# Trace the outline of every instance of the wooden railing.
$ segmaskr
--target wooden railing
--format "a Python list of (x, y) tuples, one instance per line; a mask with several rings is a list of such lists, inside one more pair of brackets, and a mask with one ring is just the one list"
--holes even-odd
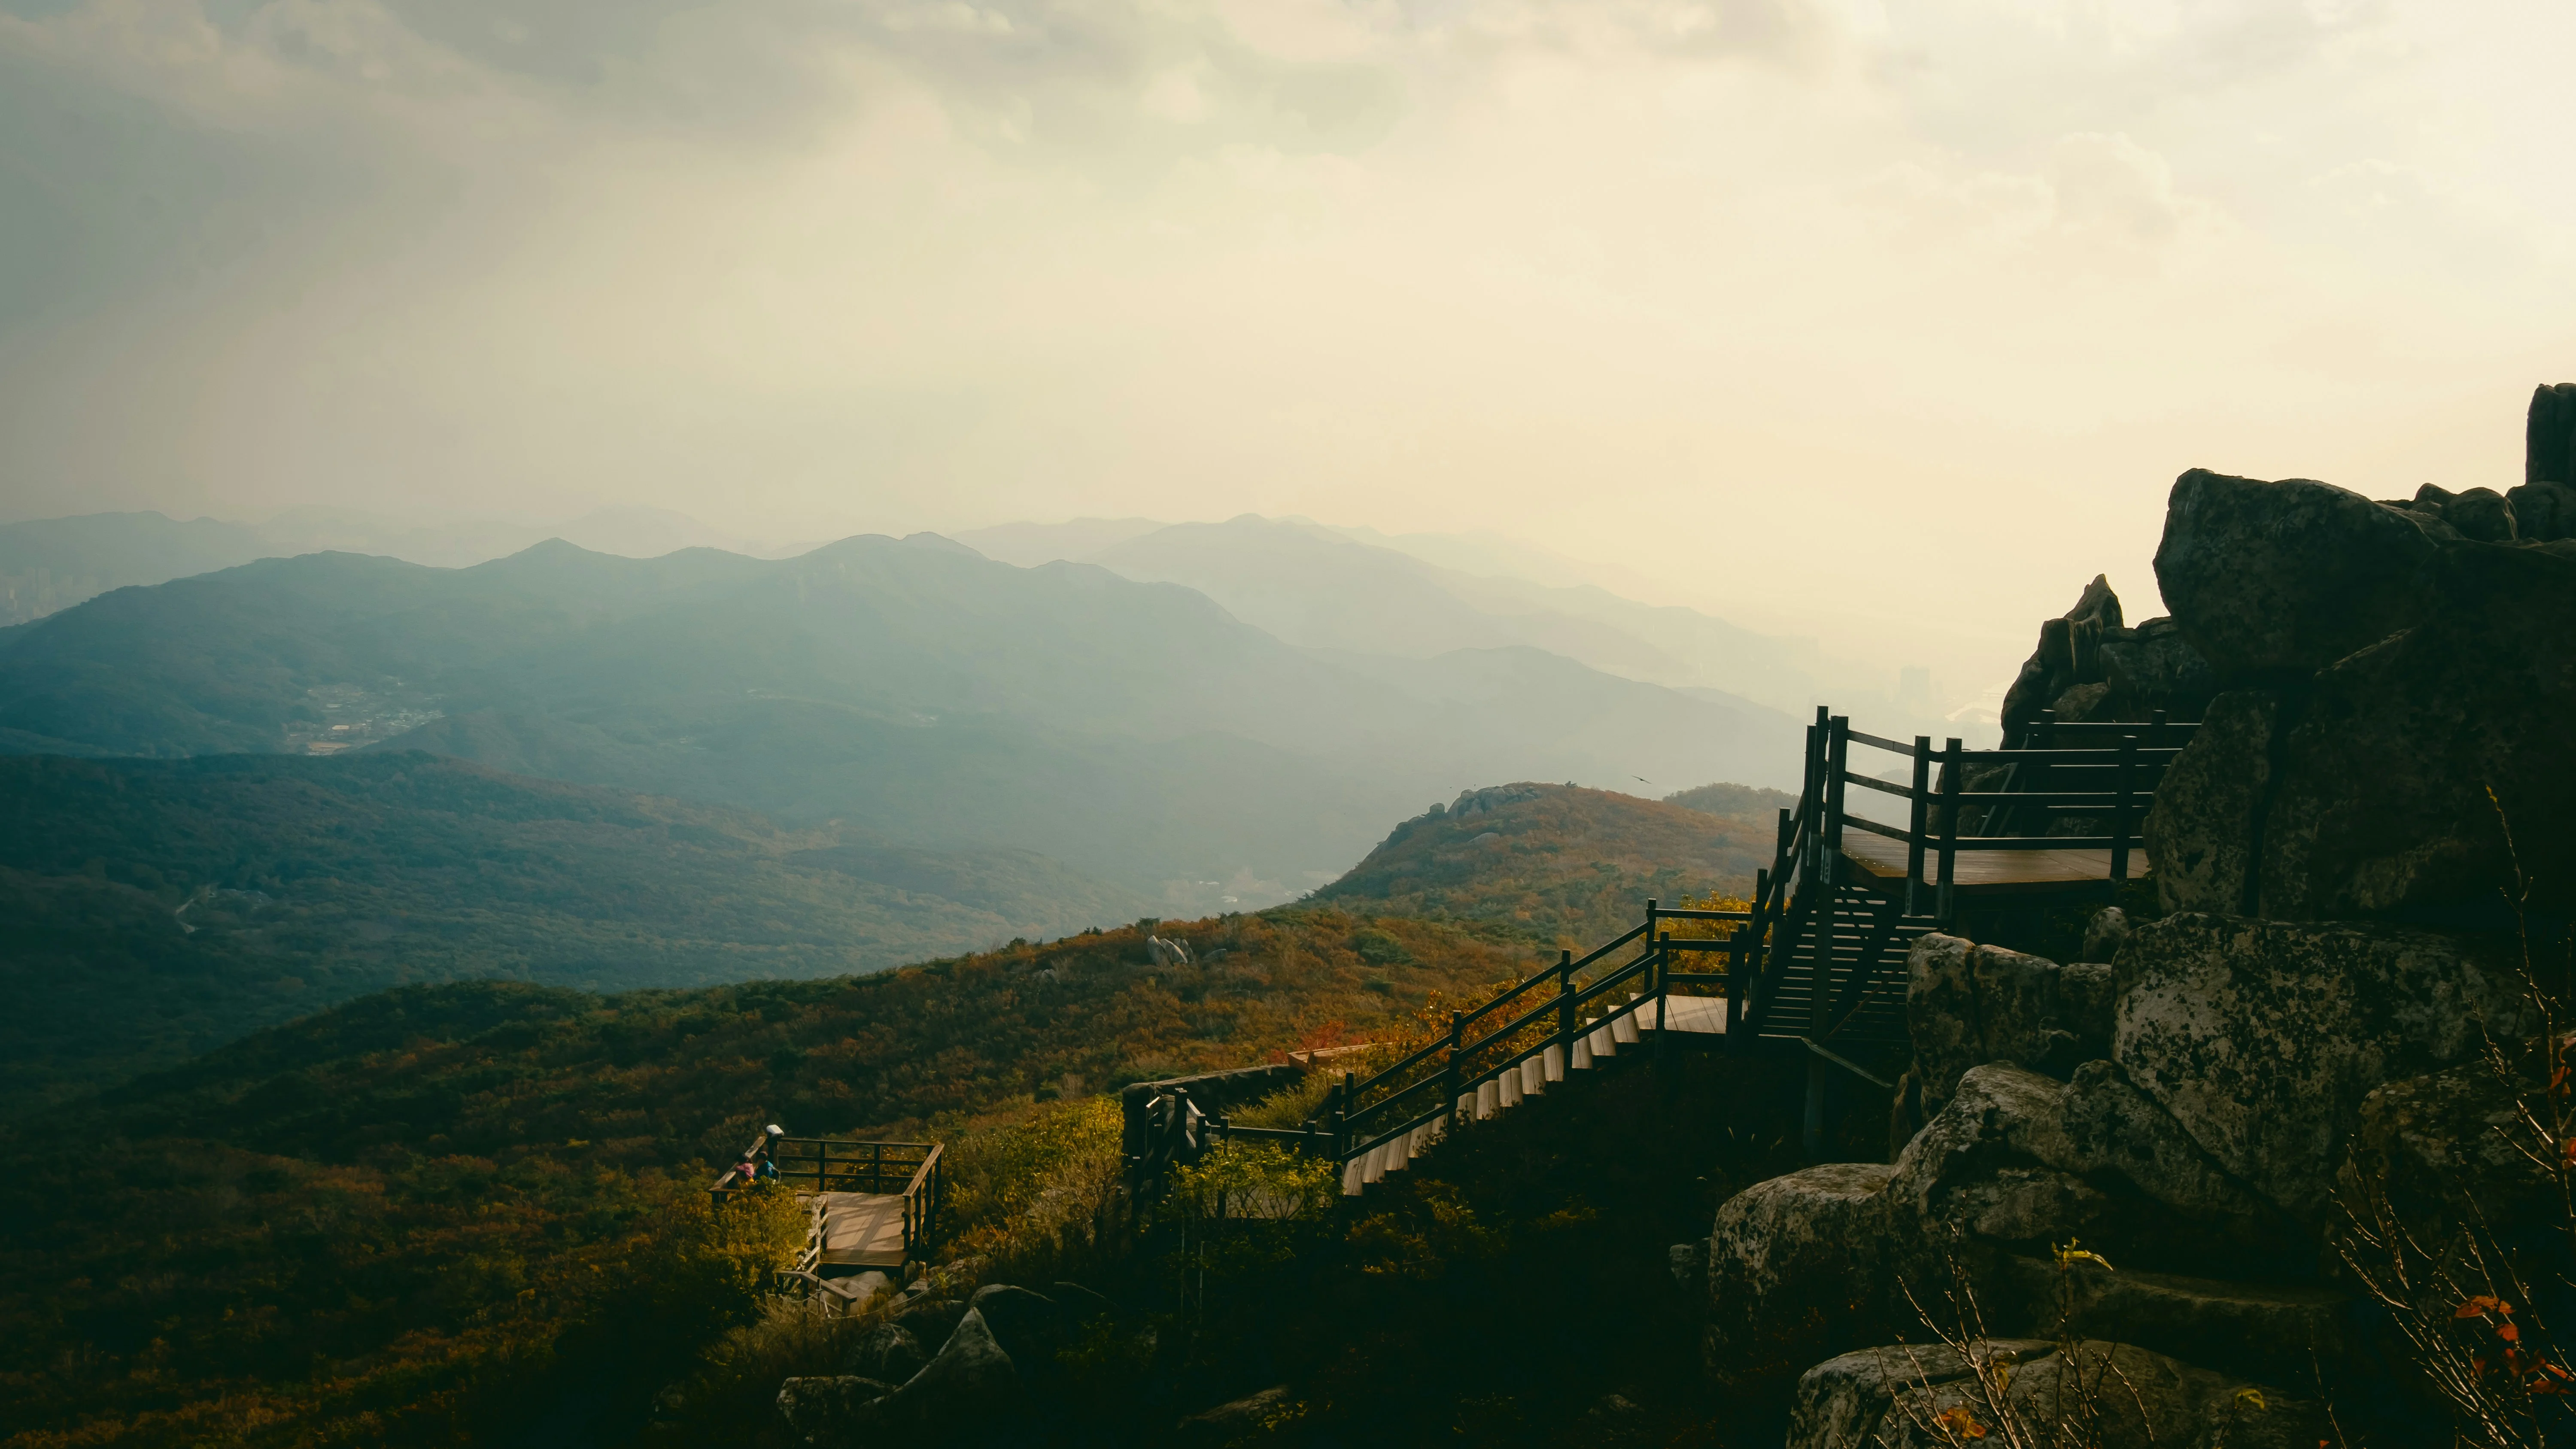
[[(1744, 910), (1671, 909), (1647, 900), (1644, 921), (1578, 959), (1570, 952), (1471, 1009), (1452, 1013), (1448, 1032), (1363, 1079), (1346, 1072), (1321, 1113), (1298, 1128), (1240, 1128), (1212, 1118), (1218, 1136), (1271, 1143), (1349, 1162), (1425, 1125), (1444, 1121), (1485, 1086), (1537, 1059), (1545, 1082), (1562, 1081), (1580, 1044), (1653, 1006), (1656, 1023), (1669, 1023), (1672, 995), (1708, 991), (1724, 995), (1727, 1043), (1740, 1050), (1778, 1029), (1759, 1017), (1800, 961), (1817, 972), (1815, 1026), (1796, 1030), (1808, 1049), (1864, 1076), (1866, 1072), (1820, 1045), (1859, 1005), (1875, 964), (1867, 951), (1836, 999), (1826, 998), (1817, 963), (1832, 959), (1837, 892), (1854, 883), (1842, 846), (1849, 830), (1874, 834), (1906, 845), (1906, 880), (1881, 921), (1883, 939), (1901, 922), (1917, 932), (1954, 916), (1959, 858), (1982, 851), (2107, 850), (2106, 883), (2114, 893), (2127, 879), (2153, 793), (2165, 769), (2198, 728), (2197, 722), (2058, 722), (2046, 712), (2017, 748), (1969, 751), (1955, 737), (1936, 750), (1927, 735), (1903, 743), (1852, 730), (1847, 719), (1820, 707), (1808, 733), (1798, 805), (1779, 811), (1773, 865), (1757, 872), (1752, 897)], [(1846, 806), (1853, 786), (1906, 802), (1903, 826), (1853, 814)], [(1853, 746), (1895, 755), (1911, 765), (1903, 785), (1851, 769)], [(2107, 829), (2082, 835), (2045, 833), (2049, 822), (2071, 817), (2107, 821)], [(1723, 935), (1677, 938), (1661, 926), (1683, 920), (1726, 927)], [(2000, 788), (1965, 789), (1971, 768), (2005, 766)], [(1717, 970), (1679, 969), (1679, 961), (1716, 958)], [(1653, 1050), (1668, 1052), (1675, 1032), (1658, 1030)]]
[[(2058, 722), (2045, 710), (2022, 747), (1969, 751), (1954, 737), (1936, 751), (1927, 735), (1903, 743), (1853, 730), (1847, 719), (1821, 707), (1807, 733), (1806, 783), (1797, 813), (1782, 811), (1777, 875), (1790, 876), (1792, 863), (1815, 883), (1831, 887), (1845, 873), (1841, 853), (1846, 831), (1857, 830), (1902, 843), (1908, 848), (1903, 913), (1947, 921), (1954, 915), (1958, 857), (1966, 853), (2101, 849), (2110, 853), (2104, 882), (2114, 896), (2130, 877), (2131, 855), (2142, 847), (2145, 815), (2164, 770), (2198, 730), (2198, 722), (2168, 722), (2160, 711), (2147, 722)], [(1848, 811), (1848, 789), (1854, 786), (1905, 801), (1908, 819), (1901, 827)], [(1855, 745), (1899, 757), (1910, 764), (1910, 780), (1903, 785), (1850, 769), (1850, 750)], [(1965, 789), (1970, 769), (2004, 766), (2002, 789)], [(2050, 822), (2071, 817), (2107, 823), (2107, 830), (2083, 834), (2048, 833)], [(1800, 881), (1783, 882), (1783, 894), (1793, 894)]]
[[(904, 1244), (908, 1258), (926, 1258), (937, 1246), (945, 1191), (944, 1144), (790, 1136), (772, 1125), (717, 1180), (710, 1190), (716, 1205), (764, 1180), (773, 1180), (801, 1195), (814, 1195), (814, 1223), (805, 1257), (796, 1271), (810, 1274), (822, 1250), (821, 1221), (826, 1208), (819, 1195), (828, 1191), (901, 1195)], [(754, 1164), (754, 1178), (743, 1178), (741, 1162)], [(774, 1178), (758, 1172), (763, 1162), (775, 1169)]]
[[(1298, 1129), (1247, 1129), (1218, 1124), (1225, 1135), (1279, 1143), (1347, 1162), (1457, 1111), (1488, 1085), (1536, 1060), (1543, 1083), (1561, 1082), (1591, 1054), (1590, 1042), (1651, 1008), (1655, 1022), (1669, 1021), (1669, 1003), (1676, 994), (1718, 993), (1727, 996), (1730, 1026), (1741, 1012), (1728, 983), (1745, 979), (1759, 960), (1758, 910), (1666, 909), (1650, 899), (1644, 922), (1578, 959), (1571, 952), (1471, 1009), (1452, 1013), (1447, 1033), (1364, 1079), (1346, 1073), (1322, 1115)], [(1680, 921), (1711, 923), (1728, 929), (1723, 937), (1676, 937), (1661, 926)], [(1722, 970), (1680, 969), (1682, 959), (1719, 957)], [(1673, 1032), (1658, 1031), (1653, 1049), (1668, 1051)]]

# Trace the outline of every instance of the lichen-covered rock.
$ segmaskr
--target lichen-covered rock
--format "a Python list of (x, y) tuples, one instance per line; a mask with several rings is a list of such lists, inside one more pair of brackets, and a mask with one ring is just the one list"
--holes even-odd
[[(1972, 1370), (1968, 1359), (1955, 1349), (1937, 1342), (1925, 1344), (1904, 1343), (1863, 1349), (1835, 1357), (1806, 1371), (1798, 1380), (1786, 1437), (1788, 1449), (1860, 1449), (1884, 1442), (1879, 1436), (1884, 1418), (1896, 1398), (1909, 1390), (1967, 1380)], [(2004, 1370), (2055, 1352), (2055, 1344), (2044, 1340), (1982, 1339), (1970, 1347), (1982, 1360)]]
[(1894, 1168), (1884, 1164), (1825, 1164), (1763, 1182), (1727, 1200), (1718, 1210), (1705, 1264), (1710, 1319), (1706, 1344), (1708, 1369), (1719, 1382), (1736, 1386), (1787, 1382), (1806, 1366), (1835, 1351), (1883, 1335), (1887, 1304), (1883, 1250), (1889, 1237), (1881, 1197)]
[(892, 1389), (879, 1379), (856, 1375), (792, 1377), (784, 1380), (775, 1403), (792, 1430), (807, 1443), (828, 1448), (860, 1441), (872, 1426), (875, 1406)]
[(2012, 1257), (1999, 1263), (2014, 1299), (2037, 1306), (2028, 1329), (2051, 1338), (2117, 1333), (2123, 1341), (2274, 1382), (2308, 1382), (2319, 1366), (2347, 1363), (2358, 1336), (2353, 1327), (2359, 1309), (2351, 1297), (2315, 1282), (2219, 1279), (2146, 1271), (2112, 1256), (2113, 1269), (2078, 1259), (2062, 1267), (2054, 1261)]
[(1935, 932), (1919, 939), (1909, 952), (1907, 963), (1907, 1014), (1921, 1111), (1929, 1117), (1945, 1107), (1961, 1075), (1972, 1066), (1995, 1061), (2009, 1061), (2064, 1080), (2085, 1060), (2107, 1056), (2112, 1015), (2111, 974), (2107, 965), (2081, 964), (2067, 966), (2035, 956), (1972, 943)]
[(2576, 383), (2537, 386), (2527, 414), (2525, 482), (2552, 481), (2576, 485)]
[(2576, 536), (2576, 488), (2559, 481), (2533, 481), (2512, 489), (2505, 495), (2515, 514), (2519, 536), (2528, 541), (2553, 541)]
[(2099, 650), (2102, 672), (2111, 689), (2111, 700), (2125, 719), (2144, 720), (2159, 710), (2175, 721), (2198, 719), (2209, 699), (2217, 692), (2216, 677), (2207, 659), (2186, 640), (2178, 624), (2167, 616), (2143, 621), (2132, 630), (2107, 632)]
[(2061, 617), (2044, 621), (2037, 647), (2008, 691), (2002, 708), (2004, 738), (2015, 743), (2040, 713), (2076, 687), (2103, 682), (2104, 676), (2099, 652), (2106, 635), (2122, 631), (2121, 604), (2104, 576), (2097, 576), (2084, 590), (2075, 605)]
[(2437, 1243), (2472, 1216), (2487, 1227), (2508, 1232), (2557, 1215), (2557, 1176), (2531, 1157), (2532, 1150), (2546, 1147), (2522, 1118), (2522, 1098), (2540, 1098), (2539, 1084), (2513, 1081), (2482, 1059), (2446, 1070), (2385, 1083), (2363, 1099), (2337, 1182), (2346, 1201), (2366, 1211), (2372, 1201), (2384, 1201), (2422, 1242)]
[(900, 1383), (908, 1379), (922, 1367), (925, 1360), (919, 1341), (909, 1329), (899, 1322), (880, 1321), (861, 1333), (843, 1356), (846, 1372), (892, 1383)]
[(963, 1445), (1007, 1444), (1017, 1442), (1024, 1413), (1022, 1386), (1014, 1363), (993, 1336), (981, 1313), (968, 1309), (936, 1356), (911, 1379), (875, 1403), (867, 1412), (870, 1432), (886, 1436), (918, 1438), (939, 1435), (934, 1442)]
[[(1942, 1288), (1954, 1268), (1989, 1276), (2011, 1255), (2046, 1257), (2050, 1246), (2073, 1237), (2103, 1243), (2144, 1266), (2177, 1263), (2230, 1264), (2275, 1261), (2292, 1234), (2280, 1214), (2227, 1177), (2161, 1108), (2129, 1084), (2110, 1061), (2087, 1063), (2064, 1085), (2007, 1063), (1981, 1065), (1962, 1076), (1953, 1100), (1905, 1148), (1884, 1196), (1897, 1273), (1920, 1292)], [(1998, 1325), (2025, 1323), (2037, 1307), (1998, 1291), (1987, 1306)]]
[(1302, 1419), (1302, 1410), (1290, 1386), (1283, 1383), (1180, 1419), (1174, 1438), (1182, 1446), (1217, 1446), (1259, 1442)]
[[(2017, 1364), (2007, 1377), (1967, 1375), (1899, 1389), (1864, 1444), (1892, 1449), (1947, 1449), (1976, 1438), (2002, 1443), (2081, 1444), (2101, 1449), (2307, 1449), (2332, 1435), (2332, 1426), (2321, 1406), (2228, 1374), (2182, 1362), (2132, 1344), (2084, 1340)], [(1788, 1449), (1811, 1449), (1793, 1434)]]
[(2382, 1084), (2465, 1061), (2488, 1035), (2520, 1036), (2526, 1007), (2513, 980), (2480, 964), (2452, 939), (2389, 927), (2293, 923), (2185, 913), (2138, 927), (2118, 964), (2119, 995), (2112, 1054), (2130, 1082), (2164, 1108), (2209, 1158), (2283, 1210), (2312, 1225), (2326, 1215), (2334, 1175), (2365, 1098)]
[(2164, 534), (2154, 561), (2158, 582), (2183, 634), (2209, 662), (2222, 686), (2298, 680), (2419, 620), (2426, 605), (2426, 573), (2441, 549), (2417, 518), (2337, 487), (2309, 480), (2261, 481), (2194, 469), (2181, 475), (2170, 494)]
[(1024, 1288), (1006, 1284), (988, 1284), (978, 1288), (968, 1303), (1000, 1346), (1018, 1362), (1051, 1353), (1061, 1340), (1064, 1314), (1053, 1300)]
[(2143, 834), (2161, 904), (2166, 911), (2242, 912), (2246, 907), (2259, 872), (2257, 825), (2268, 796), (2272, 766), (2271, 748), (2280, 708), (2279, 696), (2269, 691), (2235, 691), (2217, 696), (2207, 708), (2201, 727), (2165, 770), (2143, 824)]
[(2440, 573), (2441, 607), (2414, 629), (2347, 658), (2316, 676), (2308, 702), (2280, 749), (2272, 803), (2263, 821), (2259, 914), (2290, 919), (2324, 919), (2487, 910), (2503, 927), (2502, 901), (2515, 890), (2515, 860), (2534, 885), (2533, 907), (2553, 913), (2576, 908), (2576, 752), (2569, 748), (2568, 720), (2576, 717), (2576, 562), (2555, 549), (2461, 545), (2447, 551)]
[[(2117, 907), (2107, 907), (2093, 914), (2084, 933), (2080, 959), (2084, 962), (2107, 964), (2115, 960), (2118, 950), (2125, 945), (2130, 933), (2131, 924), (2125, 912)], [(2103, 1005), (2106, 1030), (2111, 1002), (2106, 992)]]

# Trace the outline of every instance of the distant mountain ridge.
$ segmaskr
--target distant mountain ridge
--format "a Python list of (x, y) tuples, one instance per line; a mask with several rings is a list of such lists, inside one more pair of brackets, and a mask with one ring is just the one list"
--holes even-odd
[(1154, 524), (1144, 519), (1082, 519), (1059, 525), (1017, 524), (967, 532), (961, 539), (1022, 564), (1057, 558), (1100, 564), (1132, 579), (1185, 584), (1206, 594), (1238, 617), (1302, 647), (1418, 659), (1463, 649), (1536, 648), (1621, 678), (1802, 715), (1819, 700), (1931, 730), (1931, 698), (1906, 693), (1891, 674), (1826, 656), (1812, 640), (1770, 636), (1690, 608), (1639, 603), (1600, 585), (1610, 571), (1484, 534), (1388, 536), (1374, 531), (1247, 514), (1219, 523)]
[(558, 541), (459, 571), (335, 553), (271, 561), (110, 595), (0, 635), (0, 752), (174, 757), (220, 752), (424, 748), (523, 773), (761, 810), (789, 824), (841, 819), (914, 849), (1029, 848), (1179, 913), (1267, 905), (1332, 879), (1395, 817), (1480, 780), (1533, 776), (1588, 781), (1783, 777), (1795, 761), (1795, 726), (1778, 712), (1617, 679), (1533, 649), (1461, 650), (1425, 661), (1337, 658), (1290, 647), (1184, 586), (1136, 582), (1089, 564), (1015, 568), (929, 535), (851, 538), (785, 561), (696, 549), (643, 561), (590, 553)]

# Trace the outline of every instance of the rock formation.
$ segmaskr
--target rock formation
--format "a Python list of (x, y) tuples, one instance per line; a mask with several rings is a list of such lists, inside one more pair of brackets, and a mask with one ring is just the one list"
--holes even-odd
[(2404, 1349), (2338, 1252), (2366, 1212), (2383, 1211), (2437, 1248), (2468, 1230), (2558, 1253), (2567, 1211), (2551, 1170), (2509, 1140), (2547, 1066), (2522, 942), (2549, 938), (2576, 906), (2576, 519), (2576, 384), (2535, 396), (2524, 483), (2379, 502), (2307, 479), (2265, 482), (2193, 469), (2175, 482), (2156, 568), (2172, 616), (2129, 628), (2105, 579), (2044, 628), (2004, 710), (2008, 744), (2058, 720), (2203, 720), (2161, 782), (2145, 828), (2162, 915), (2139, 921), (2105, 910), (2085, 936), (2084, 962), (2060, 963), (1939, 932), (1920, 939), (1906, 961), (1911, 1059), (1891, 1126), (1891, 1164), (1826, 1164), (1755, 1186), (1719, 1207), (1711, 1238), (1676, 1254), (1707, 1299), (1709, 1371), (1729, 1386), (1795, 1388), (1791, 1449), (1965, 1442), (1951, 1411), (1991, 1416), (2110, 1372), (2128, 1385), (2086, 1442), (2157, 1443), (2317, 1444), (2322, 1389), (2422, 1429), (2443, 1412), (2416, 1380), (2389, 1370)]

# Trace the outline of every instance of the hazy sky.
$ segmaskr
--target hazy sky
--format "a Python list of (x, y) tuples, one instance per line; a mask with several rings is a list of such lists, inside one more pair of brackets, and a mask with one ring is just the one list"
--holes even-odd
[(2184, 466), (2325, 478), (2379, 494), (2519, 481), (2520, 415), (2532, 384), (2576, 376), (2576, 163), (2564, 101), (2576, 10), (2542, 3), (1716, 0), (1712, 3), (676, 3), (672, 0), (0, 0), (0, 517), (141, 506), (218, 514), (302, 501), (520, 516), (641, 502), (776, 539), (1118, 513), (1200, 520), (1259, 510), (1404, 531), (1489, 528), (1639, 569), (1639, 588), (1775, 627), (1885, 629), (1891, 653), (1990, 674), (2099, 569), (2152, 613), (2151, 554), (2165, 489)]

